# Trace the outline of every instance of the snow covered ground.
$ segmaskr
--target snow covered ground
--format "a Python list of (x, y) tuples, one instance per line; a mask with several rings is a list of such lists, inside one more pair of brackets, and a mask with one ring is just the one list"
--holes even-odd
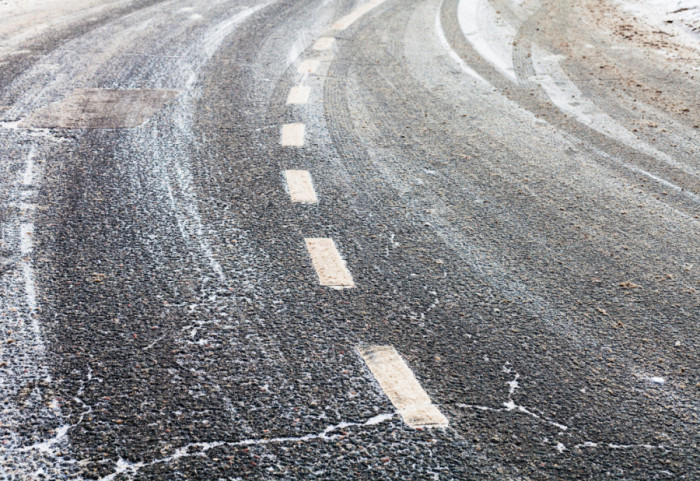
[(662, 28), (666, 31), (674, 34), (678, 40), (700, 50), (700, 0), (617, 0), (618, 4), (624, 9), (651, 26)]

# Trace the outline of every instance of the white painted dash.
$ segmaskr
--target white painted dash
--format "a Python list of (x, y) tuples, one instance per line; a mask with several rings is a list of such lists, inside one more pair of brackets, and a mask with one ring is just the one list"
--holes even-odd
[(353, 288), (355, 284), (351, 274), (347, 268), (345, 261), (342, 259), (333, 240), (329, 238), (306, 238), (305, 243), (321, 285), (337, 289)]
[(313, 49), (319, 51), (325, 51), (329, 50), (334, 46), (335, 42), (335, 38), (331, 37), (322, 37), (317, 40), (313, 46)]
[(311, 176), (309, 172), (305, 170), (285, 170), (285, 176), (291, 201), (297, 203), (317, 203), (318, 201), (313, 185)]
[(350, 26), (356, 21), (370, 11), (383, 3), (386, 0), (372, 0), (360, 6), (353, 11), (349, 14), (335, 22), (331, 27), (335, 30), (344, 30)]
[(286, 124), (282, 126), (281, 135), (281, 145), (286, 146), (291, 146), (300, 147), (304, 145), (305, 125), (300, 123), (295, 123), (293, 124)]
[(358, 347), (358, 351), (384, 392), (400, 414), (407, 425), (414, 428), (447, 427), (449, 423), (447, 419), (433, 403), (428, 395), (421, 386), (408, 366), (392, 345), (374, 345)]
[(290, 89), (287, 100), (287, 104), (306, 104), (308, 101), (310, 93), (310, 87), (301, 85), (299, 86), (295, 86)]
[(314, 59), (309, 59), (302, 61), (299, 65), (298, 70), (297, 70), (299, 74), (314, 74), (317, 70), (320, 65), (320, 60)]

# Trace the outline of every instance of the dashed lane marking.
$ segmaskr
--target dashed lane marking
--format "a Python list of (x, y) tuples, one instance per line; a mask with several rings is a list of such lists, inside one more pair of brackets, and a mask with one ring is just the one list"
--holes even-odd
[(313, 185), (311, 176), (309, 172), (305, 170), (285, 170), (285, 176), (291, 201), (297, 203), (317, 203), (318, 201)]
[(358, 351), (382, 389), (401, 415), (405, 423), (411, 427), (418, 428), (447, 427), (449, 423), (447, 419), (432, 402), (429, 396), (421, 386), (408, 366), (398, 353), (393, 346), (384, 345), (358, 346)]
[(335, 42), (335, 38), (331, 37), (320, 37), (313, 46), (313, 49), (319, 51), (325, 51), (329, 50), (334, 46)]
[(297, 70), (299, 74), (314, 74), (317, 70), (320, 65), (320, 60), (312, 59), (308, 59), (301, 62)]
[(310, 87), (301, 85), (299, 86), (295, 86), (290, 89), (287, 100), (287, 104), (305, 104), (308, 102), (310, 91)]
[(351, 274), (347, 268), (345, 261), (342, 259), (333, 240), (329, 238), (306, 238), (305, 242), (314, 267), (318, 275), (320, 284), (337, 289), (354, 288), (355, 284)]
[(374, 0), (364, 4), (357, 8), (349, 14), (335, 22), (331, 27), (335, 30), (343, 30), (347, 28), (364, 15), (373, 9), (382, 4), (386, 0)]
[(282, 126), (281, 135), (281, 145), (285, 146), (289, 146), (300, 147), (304, 145), (305, 125), (300, 123), (295, 123), (293, 124), (286, 124)]

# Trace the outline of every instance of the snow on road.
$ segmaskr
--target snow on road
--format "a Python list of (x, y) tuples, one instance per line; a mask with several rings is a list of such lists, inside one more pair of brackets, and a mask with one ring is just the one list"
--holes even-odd
[(675, 34), (678, 40), (700, 50), (700, 0), (616, 0), (623, 9), (649, 25), (669, 31)]

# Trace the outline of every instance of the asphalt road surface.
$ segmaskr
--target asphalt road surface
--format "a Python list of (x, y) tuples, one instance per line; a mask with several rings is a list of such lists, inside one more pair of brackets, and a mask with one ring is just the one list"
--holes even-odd
[(101, 0), (0, 0), (0, 477), (5, 480), (463, 479), (468, 480), (700, 480), (700, 8), (698, 2), (679, 0), (658, 15), (651, 0)]

